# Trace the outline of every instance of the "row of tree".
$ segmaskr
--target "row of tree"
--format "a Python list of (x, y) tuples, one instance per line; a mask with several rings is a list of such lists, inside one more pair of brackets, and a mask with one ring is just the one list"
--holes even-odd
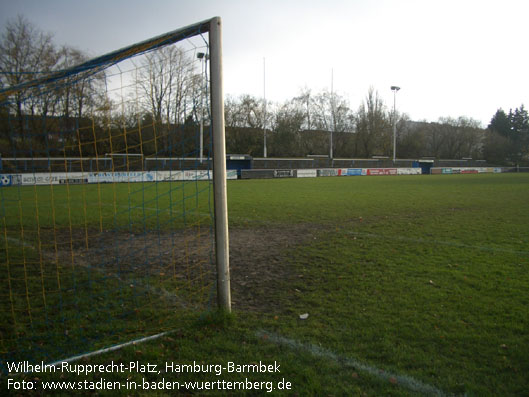
[[(206, 90), (205, 67), (191, 54), (176, 46), (166, 46), (130, 59), (128, 64), (113, 66), (112, 61), (89, 69), (81, 68), (74, 73), (70, 69), (85, 62), (89, 58), (79, 50), (66, 46), (55, 46), (51, 35), (41, 31), (22, 16), (7, 23), (0, 42), (0, 145), (4, 157), (25, 156), (43, 157), (62, 154), (69, 156), (93, 156), (99, 154), (119, 152), (184, 156), (193, 153), (194, 139), (190, 138), (191, 130), (204, 116), (203, 95)], [(30, 83), (51, 75), (61, 75), (59, 80), (35, 85)], [(25, 85), (23, 89), (10, 89)]]
[[(340, 95), (324, 91), (313, 94), (310, 90), (306, 90), (299, 96), (283, 104), (274, 106), (269, 103), (264, 106), (262, 100), (246, 95), (239, 98), (228, 98), (226, 102), (226, 124), (228, 128), (228, 151), (236, 153), (246, 153), (262, 157), (264, 149), (264, 135), (267, 134), (267, 151), (270, 156), (281, 157), (289, 156), (302, 157), (309, 155), (330, 155), (331, 136), (332, 132), (332, 153), (334, 157), (349, 158), (369, 158), (373, 156), (392, 156), (393, 148), (393, 123), (395, 122), (397, 141), (397, 153), (400, 158), (434, 157), (439, 158), (459, 158), (466, 157), (481, 158), (484, 139), (486, 134), (477, 121), (463, 117), (457, 119), (443, 118), (435, 123), (413, 122), (404, 114), (395, 114), (387, 108), (375, 89), (370, 89), (363, 102), (356, 111), (352, 110), (345, 99)], [(265, 107), (269, 112), (264, 114)]]
[[(174, 45), (145, 54), (132, 64), (136, 67), (123, 79), (127, 80), (119, 90), (111, 88), (116, 77), (103, 68), (96, 73), (67, 75), (57, 84), (12, 92), (6, 97), (9, 87), (13, 87), (86, 61), (87, 56), (78, 50), (65, 46), (56, 46), (51, 35), (43, 32), (21, 16), (6, 25), (0, 44), (0, 93), (5, 93), (0, 111), (0, 142), (4, 157), (11, 153), (47, 156), (59, 153), (74, 156), (87, 156), (115, 152), (189, 156), (198, 154), (198, 127), (207, 114), (207, 54), (186, 51)], [(523, 105), (507, 113), (499, 109), (486, 130), (477, 121), (464, 117), (439, 119), (436, 123), (412, 122), (406, 114), (394, 113), (384, 103), (375, 89), (371, 88), (358, 108), (353, 109), (343, 95), (328, 91), (314, 92), (306, 88), (296, 97), (277, 105), (249, 95), (225, 98), (225, 111), (227, 152), (262, 156), (266, 149), (268, 157), (304, 157), (308, 155), (331, 155), (336, 158), (369, 158), (373, 156), (392, 156), (394, 125), (397, 137), (397, 154), (399, 158), (464, 158), (485, 159), (494, 164), (522, 164), (529, 161), (529, 116)], [(210, 144), (206, 135), (205, 146)]]

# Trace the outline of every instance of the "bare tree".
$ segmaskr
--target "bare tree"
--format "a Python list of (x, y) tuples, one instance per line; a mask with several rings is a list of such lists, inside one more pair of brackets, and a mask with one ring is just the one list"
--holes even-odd
[(365, 102), (361, 104), (356, 115), (355, 121), (356, 127), (356, 155), (368, 158), (377, 153), (382, 153), (388, 155), (391, 147), (391, 128), (390, 117), (381, 98), (375, 90), (371, 87), (368, 92)]
[(398, 115), (397, 128), (397, 153), (400, 158), (405, 158), (410, 159), (419, 158), (426, 155), (425, 151), (426, 143), (426, 137), (424, 132), (427, 122), (412, 122), (406, 114)]
[[(174, 141), (175, 135), (171, 131), (176, 127), (182, 128), (184, 134), (190, 134), (200, 117), (200, 97), (203, 84), (202, 76), (198, 73), (195, 60), (181, 48), (173, 46), (166, 46), (145, 55), (140, 62), (138, 73), (134, 77), (139, 92), (135, 94), (144, 112), (151, 115), (153, 126), (152, 130), (156, 135), (156, 140), (159, 144), (157, 150), (161, 150), (169, 154), (177, 151), (181, 154), (189, 153), (191, 149), (191, 140), (182, 140), (189, 143), (188, 147), (178, 147)], [(140, 120), (146, 117), (136, 117)]]
[(199, 92), (201, 81), (197, 76), (194, 60), (187, 55), (183, 49), (172, 46), (168, 46), (147, 54), (141, 63), (140, 71), (136, 77), (136, 82), (140, 88), (146, 111), (153, 114), (154, 119), (158, 122), (182, 124), (192, 112), (195, 105), (193, 98)]
[[(344, 141), (347, 140), (347, 135), (353, 131), (354, 127), (352, 114), (347, 100), (339, 94), (326, 91), (310, 96), (310, 104), (312, 121), (312, 125), (317, 129), (328, 132), (333, 134), (332, 144), (333, 142), (332, 154), (337, 154), (345, 155), (348, 154), (344, 150)], [(340, 149), (338, 153), (336, 148)]]
[(464, 157), (472, 157), (478, 156), (483, 143), (484, 135), (481, 130), (477, 121), (464, 117), (460, 117), (456, 119), (448, 117), (438, 119), (440, 120), (436, 123), (430, 123), (427, 127), (425, 131), (426, 142), (425, 153), (430, 156), (438, 158), (457, 159)]
[(296, 157), (304, 155), (301, 143), (301, 133), (305, 117), (304, 111), (298, 105), (294, 100), (281, 105), (275, 113), (273, 128), (271, 155), (278, 157)]
[[(8, 21), (0, 42), (0, 80), (3, 87), (15, 86), (34, 79), (42, 74), (50, 71), (55, 67), (57, 60), (56, 50), (52, 41), (52, 35), (41, 31), (20, 14), (16, 19)], [(23, 118), (23, 114), (47, 113), (50, 109), (49, 97), (42, 95), (36, 96), (24, 91), (18, 91), (9, 99), (10, 111), (14, 112), (18, 121), (18, 130), (15, 134), (25, 141), (25, 124)], [(10, 137), (11, 144), (14, 145), (13, 135), (11, 132)]]
[(264, 138), (263, 135), (263, 124), (270, 126), (274, 112), (271, 108), (271, 106), (267, 106), (268, 111), (264, 115), (263, 99), (258, 98), (248, 95), (244, 95), (238, 98), (228, 97), (225, 102), (225, 116), (227, 131), (227, 150), (232, 153), (247, 153), (255, 156), (263, 153)]
[(299, 110), (303, 109), (305, 115), (305, 119), (304, 130), (312, 130), (311, 115), (311, 107), (312, 103), (311, 99), (312, 95), (312, 91), (308, 88), (301, 89), (300, 95), (294, 98), (292, 102), (297, 105)]

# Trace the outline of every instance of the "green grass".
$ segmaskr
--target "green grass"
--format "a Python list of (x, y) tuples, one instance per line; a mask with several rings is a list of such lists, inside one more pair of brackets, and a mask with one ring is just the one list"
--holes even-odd
[[(82, 185), (60, 186), (62, 185), (15, 187), (3, 189), (2, 196), (2, 203), (5, 210), (5, 220), (7, 228), (13, 227), (18, 228), (23, 227), (34, 228), (37, 220), (41, 228), (64, 228), (70, 225), (82, 225), (88, 228), (97, 228), (106, 229), (116, 227), (133, 231), (141, 230), (146, 227), (167, 230), (177, 227), (183, 227), (185, 223), (193, 223), (206, 217), (214, 210), (210, 206), (211, 184), (198, 181), (181, 183), (149, 183)], [(172, 219), (172, 223), (167, 223), (166, 218)]]
[[(270, 310), (235, 312), (232, 316), (187, 312), (172, 317), (163, 311), (163, 329), (175, 329), (174, 333), (153, 341), (83, 360), (84, 364), (137, 361), (165, 366), (165, 362), (223, 364), (232, 361), (239, 364), (278, 361), (282, 372), (271, 374), (148, 374), (108, 374), (104, 378), (124, 381), (195, 380), (258, 381), (278, 383), (283, 379), (292, 383), (292, 390), (285, 395), (418, 395), (436, 390), (446, 394), (467, 395), (526, 395), (529, 384), (529, 174), (504, 174), (500, 175), (479, 175), (367, 177), (232, 181), (228, 183), (230, 226), (245, 230), (302, 226), (311, 228), (315, 236), (302, 244), (290, 245), (282, 255), (290, 276), (279, 281), (268, 299), (278, 303)], [(192, 216), (208, 210), (207, 203), (196, 204), (179, 190), (161, 184), (141, 198), (139, 192), (130, 196), (123, 186), (98, 192), (93, 186), (76, 186), (80, 193), (108, 195), (109, 203), (115, 197), (126, 207), (130, 200), (138, 206), (168, 208), (188, 205)], [(23, 203), (30, 203), (37, 191), (40, 222), (47, 225), (67, 225), (67, 217), (54, 219), (46, 207), (50, 188), (6, 189), (2, 192), (8, 230), (20, 223), (15, 194), (26, 195)], [(110, 216), (122, 227), (141, 227), (148, 211), (140, 210), (132, 219)], [(97, 229), (100, 218), (96, 205), (82, 221)], [(80, 380), (77, 376), (39, 375), (39, 380)], [(170, 228), (154, 216), (146, 221), (150, 227)], [(144, 336), (159, 328), (147, 322), (140, 330)], [(64, 202), (63, 192), (55, 188), (54, 199), (56, 203)], [(22, 223), (30, 229), (36, 214), (32, 212)], [(414, 392), (410, 378), (422, 385)], [(206, 185), (194, 184), (193, 189), (205, 191)], [(309, 313), (307, 320), (299, 320), (302, 313)], [(156, 395), (169, 395), (169, 391), (156, 391)], [(71, 200), (82, 210), (84, 203)], [(182, 227), (183, 222), (173, 222), (173, 227)], [(98, 374), (87, 379), (100, 380)]]

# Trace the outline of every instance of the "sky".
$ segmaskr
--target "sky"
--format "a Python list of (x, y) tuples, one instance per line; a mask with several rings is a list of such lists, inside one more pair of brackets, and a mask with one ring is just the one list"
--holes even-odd
[(5, 23), (21, 14), (43, 31), (53, 33), (55, 44), (71, 46), (97, 56), (215, 16), (221, 16), (223, 23), (224, 94), (234, 96), (248, 94), (280, 103), (299, 95), (302, 89), (311, 89), (313, 93), (331, 89), (348, 100), (352, 109), (357, 109), (365, 98), (370, 87), (374, 88), (389, 108), (393, 108), (394, 97), (390, 87), (394, 85), (401, 87), (396, 97), (397, 110), (417, 121), (436, 121), (441, 117), (471, 117), (486, 127), (498, 108), (508, 111), (524, 104), (529, 107), (529, 64), (527, 16), (529, 12), (529, 1), (523, 0), (195, 0), (0, 0), (0, 32), (4, 31)]

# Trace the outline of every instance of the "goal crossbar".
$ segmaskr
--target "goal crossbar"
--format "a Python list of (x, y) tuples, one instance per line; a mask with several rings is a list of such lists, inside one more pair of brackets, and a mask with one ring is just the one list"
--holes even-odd
[(120, 49), (95, 58), (67, 69), (54, 72), (46, 76), (3, 89), (0, 89), (0, 103), (5, 101), (11, 95), (17, 92), (42, 85), (48, 85), (74, 75), (82, 75), (83, 78), (88, 77), (82, 73), (89, 71), (89, 75), (97, 73), (100, 67), (107, 67), (117, 63), (134, 55), (151, 51), (166, 45), (170, 45), (189, 37), (209, 32), (212, 24), (220, 23), (220, 17), (215, 17), (210, 19), (178, 29), (132, 45), (124, 47)]

